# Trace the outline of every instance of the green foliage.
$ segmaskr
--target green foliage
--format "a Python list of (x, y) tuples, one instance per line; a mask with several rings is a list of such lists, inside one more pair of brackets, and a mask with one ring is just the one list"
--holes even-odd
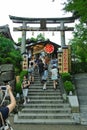
[(70, 91), (74, 92), (74, 87), (71, 81), (65, 81), (64, 84), (64, 88), (67, 94), (69, 94)]
[(18, 38), (18, 42), (22, 42), (22, 38)]
[(73, 86), (72, 81), (71, 74), (69, 73), (62, 73), (61, 76), (63, 81), (64, 87), (65, 90), (68, 95), (71, 90), (73, 94), (74, 90), (74, 84)]
[(31, 37), (30, 40), (31, 41), (36, 42), (41, 41), (45, 41), (46, 40), (43, 34), (41, 32), (40, 35), (39, 33), (35, 39), (35, 37)]
[(71, 39), (69, 43), (71, 44), (72, 51), (72, 55), (73, 55), (78, 58), (79, 61), (83, 62), (87, 62), (87, 48), (86, 50), (87, 46), (87, 26), (84, 24), (79, 24), (75, 26), (75, 31), (73, 33), (73, 39)]
[(45, 38), (43, 34), (41, 32), (38, 36), (37, 34), (37, 40), (40, 41), (45, 41)]
[(32, 37), (31, 36), (30, 41), (37, 42), (37, 38)]
[(1, 35), (0, 36), (0, 57), (6, 58), (5, 57), (9, 56), (9, 52), (13, 50), (14, 48), (14, 46), (12, 45), (14, 45), (13, 41), (9, 40), (11, 39), (6, 38)]
[(15, 91), (16, 93), (20, 93), (21, 95), (22, 91), (21, 85), (23, 80), (24, 75), (28, 75), (28, 71), (27, 70), (23, 70), (22, 72), (21, 70), (19, 77), (20, 77), (20, 81), (18, 82), (16, 82), (16, 86)]
[(73, 13), (73, 15), (77, 18), (79, 18), (82, 22), (86, 23), (84, 22), (87, 22), (87, 0), (66, 0), (68, 1), (64, 3), (64, 7), (65, 5), (64, 9), (65, 11)]
[(85, 73), (86, 72), (87, 74), (87, 62), (72, 62), (72, 67), (71, 67), (72, 69), (72, 73), (75, 73), (73, 74), (78, 73)]
[(61, 75), (63, 82), (68, 81), (66, 80), (71, 81), (71, 77), (70, 73), (62, 73)]
[(15, 92), (21, 94), (22, 93), (21, 82), (20, 82), (16, 83), (16, 85)]
[(0, 64), (6, 64), (10, 63), (14, 65), (15, 71), (17, 67), (17, 71), (19, 69), (21, 72), (21, 66), (20, 62), (22, 61), (22, 57), (20, 51), (15, 49), (14, 45), (15, 43), (11, 40), (7, 38), (6, 38), (2, 35), (0, 35)]
[(28, 76), (26, 75), (28, 75), (28, 71), (26, 70), (24, 70), (20, 72), (20, 82), (24, 81), (23, 80), (24, 75)]

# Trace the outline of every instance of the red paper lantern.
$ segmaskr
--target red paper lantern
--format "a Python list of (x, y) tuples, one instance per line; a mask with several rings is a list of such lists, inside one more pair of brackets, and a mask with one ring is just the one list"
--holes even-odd
[(51, 44), (47, 44), (44, 48), (44, 50), (45, 52), (50, 54), (51, 53), (54, 51), (54, 46)]

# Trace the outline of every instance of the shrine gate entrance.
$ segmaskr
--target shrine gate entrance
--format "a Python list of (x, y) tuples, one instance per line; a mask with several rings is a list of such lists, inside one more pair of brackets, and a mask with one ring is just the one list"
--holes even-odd
[[(9, 16), (10, 18), (13, 22), (14, 23), (19, 23), (23, 25), (19, 27), (15, 27), (14, 26), (13, 31), (22, 31), (22, 39), (21, 50), (21, 54), (23, 54), (26, 50), (26, 32), (29, 31), (60, 31), (61, 39), (61, 47), (63, 51), (59, 52), (58, 55), (58, 59), (59, 69), (60, 73), (65, 72), (71, 71), (70, 70), (70, 62), (69, 64), (70, 56), (70, 49), (66, 46), (65, 39), (65, 32), (68, 31), (73, 31), (74, 28), (72, 27), (68, 27), (64, 25), (67, 23), (72, 23), (76, 20), (75, 19), (74, 17), (56, 18), (29, 18), (19, 17), (9, 15), (11, 16)], [(31, 24), (36, 25), (37, 25), (38, 23), (39, 27), (34, 27), (36, 26), (32, 27), (30, 26)], [(56, 27), (52, 27), (52, 26), (53, 25), (51, 24), (56, 25)], [(46, 25), (51, 25), (50, 27), (49, 27)], [(30, 24), (29, 25), (29, 26), (26, 25)], [(60, 25), (60, 26), (57, 25), (61, 24)]]

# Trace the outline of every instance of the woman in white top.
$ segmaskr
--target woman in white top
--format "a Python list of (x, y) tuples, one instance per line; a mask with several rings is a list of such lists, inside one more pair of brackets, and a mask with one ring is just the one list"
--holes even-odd
[(56, 66), (53, 66), (51, 70), (51, 78), (53, 81), (53, 85), (54, 89), (56, 89), (58, 77), (58, 70)]

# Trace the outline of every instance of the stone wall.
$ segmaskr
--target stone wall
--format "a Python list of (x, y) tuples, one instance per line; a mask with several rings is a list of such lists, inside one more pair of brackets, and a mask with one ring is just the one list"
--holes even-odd
[(12, 87), (13, 88), (15, 88), (15, 75), (14, 66), (11, 64), (4, 64), (0, 65), (0, 85), (6, 85), (4, 84), (8, 82)]

